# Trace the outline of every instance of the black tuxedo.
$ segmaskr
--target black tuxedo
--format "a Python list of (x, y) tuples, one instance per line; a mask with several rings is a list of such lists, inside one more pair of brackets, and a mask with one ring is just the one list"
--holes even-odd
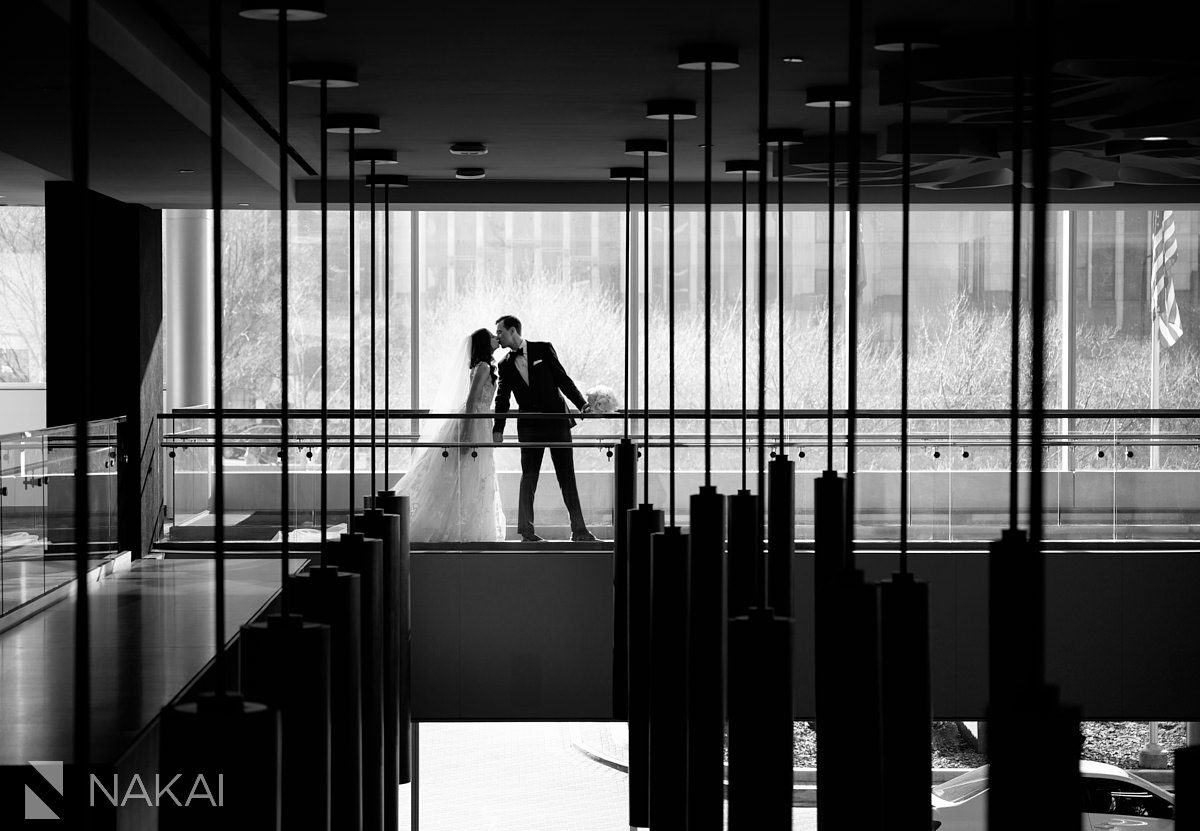
[[(503, 432), (507, 420), (502, 416), (509, 411), (511, 398), (515, 395), (519, 410), (526, 412), (563, 413), (562, 419), (518, 419), (518, 439), (523, 442), (571, 442), (570, 430), (577, 422), (568, 416), (564, 393), (581, 411), (586, 404), (586, 400), (563, 368), (553, 347), (549, 342), (524, 341), (523, 348), (527, 364), (528, 384), (517, 367), (515, 351), (511, 351), (498, 366), (498, 388), (495, 407), (497, 415), (493, 428), (494, 432)], [(535, 534), (533, 504), (545, 447), (521, 447), (522, 472), (517, 531), (524, 536)], [(570, 518), (572, 533), (586, 533), (575, 477), (571, 447), (551, 448), (551, 457)]]

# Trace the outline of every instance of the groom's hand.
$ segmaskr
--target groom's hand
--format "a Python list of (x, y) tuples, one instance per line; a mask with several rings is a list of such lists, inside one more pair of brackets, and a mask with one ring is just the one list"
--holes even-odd
[(592, 409), (590, 404), (585, 404), (580, 410), (580, 414), (586, 413), (590, 413)]
[(493, 442), (497, 444), (502, 443), (503, 439), (503, 431), (493, 431), (492, 436)]

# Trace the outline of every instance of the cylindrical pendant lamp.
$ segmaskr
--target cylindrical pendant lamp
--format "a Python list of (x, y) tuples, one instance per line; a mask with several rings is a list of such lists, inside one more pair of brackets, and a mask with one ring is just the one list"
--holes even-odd
[(629, 826), (643, 829), (650, 825), (650, 707), (653, 663), (651, 657), (652, 605), (652, 537), (664, 530), (664, 511), (654, 508), (650, 498), (649, 457), (650, 431), (650, 310), (651, 292), (649, 200), (650, 156), (665, 156), (668, 147), (663, 139), (633, 139), (625, 142), (625, 154), (642, 156), (643, 204), (643, 359), (641, 367), (644, 382), (642, 459), (644, 480), (642, 503), (630, 513), (627, 521), (628, 581), (628, 616), (627, 631), (628, 675), (627, 690), (629, 745)]
[(722, 788), (724, 777), (725, 703), (724, 697), (726, 624), (725, 498), (712, 483), (712, 160), (714, 113), (713, 72), (738, 68), (737, 50), (729, 46), (709, 45), (680, 49), (678, 67), (703, 72), (704, 86), (704, 334), (704, 483), (690, 499), (690, 525), (687, 582), (688, 659), (687, 666), (687, 813), (689, 830), (720, 829), (724, 827)]
[(631, 182), (644, 180), (643, 169), (636, 167), (615, 167), (610, 170), (609, 179), (625, 182), (624, 240), (625, 244), (624, 279), (624, 402), (623, 437), (615, 448), (613, 497), (614, 557), (613, 719), (628, 720), (628, 637), (629, 611), (628, 604), (629, 572), (628, 529), (629, 513), (636, 504), (637, 478), (637, 452), (630, 438), (630, 361), (629, 346), (631, 338), (632, 273)]

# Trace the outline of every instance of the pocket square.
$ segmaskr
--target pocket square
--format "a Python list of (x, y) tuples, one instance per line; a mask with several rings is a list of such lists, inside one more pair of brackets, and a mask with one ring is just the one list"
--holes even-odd
[(543, 362), (543, 359), (538, 359), (533, 362), (533, 366), (537, 366), (539, 364)]

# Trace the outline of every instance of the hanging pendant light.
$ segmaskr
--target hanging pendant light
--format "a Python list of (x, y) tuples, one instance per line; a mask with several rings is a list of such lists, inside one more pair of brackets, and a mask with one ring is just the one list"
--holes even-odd
[(908, 471), (909, 367), (910, 336), (909, 311), (911, 290), (910, 275), (911, 174), (912, 162), (912, 57), (915, 49), (936, 47), (932, 36), (909, 31), (898, 32), (879, 30), (875, 50), (902, 53), (901, 194), (901, 324), (899, 570), (879, 584), (880, 645), (880, 687), (883, 796), (888, 822), (904, 827), (924, 827), (931, 822), (931, 807), (924, 793), (927, 776), (924, 770), (929, 753), (929, 726), (932, 720), (930, 669), (929, 583), (916, 579), (909, 568), (908, 519), (909, 491)]
[[(411, 556), (409, 540), (410, 497), (396, 494), (387, 486), (389, 471), (387, 460), (390, 448), (390, 321), (391, 197), (392, 191), (409, 187), (408, 177), (400, 174), (376, 174), (367, 176), (366, 185), (374, 191), (382, 190), (384, 197), (384, 289), (385, 305), (384, 326), (385, 336), (384, 369), (384, 429), (385, 487), (375, 493), (375, 511), (365, 511), (364, 532), (371, 536), (379, 536), (384, 542), (383, 583), (385, 587), (384, 625), (385, 630), (383, 647), (385, 656), (383, 697), (385, 708), (384, 720), (385, 788), (412, 783), (411, 642)], [(398, 801), (385, 799), (385, 827), (392, 828), (398, 824)]]
[[(232, 781), (254, 781), (256, 787), (228, 793), (226, 804), (243, 822), (255, 827), (279, 827), (281, 796), (279, 714), (266, 704), (247, 700), (229, 684), (233, 680), (225, 650), (225, 577), (224, 401), (222, 353), (223, 276), (222, 243), (223, 178), (222, 3), (218, 0), (208, 0), (209, 42), (210, 161), (212, 180), (213, 239), (213, 335), (216, 357), (213, 376), (214, 446), (214, 490), (213, 494), (215, 582), (214, 589), (214, 693), (200, 695), (195, 701), (164, 707), (159, 745), (160, 761), (165, 770), (219, 770)], [(82, 41), (74, 41), (72, 69), (82, 69), (81, 54), (87, 51), (86, 33), (73, 30), (86, 27), (87, 0), (77, 0), (72, 7), (73, 36), (84, 34)], [(80, 742), (79, 735), (89, 736), (87, 708), (80, 714), (77, 709), (75, 762), (87, 767), (88, 741)], [(175, 811), (169, 802), (163, 804), (158, 826), (166, 830), (188, 826), (186, 809)], [(85, 678), (89, 651), (77, 638), (76, 654), (82, 658), (83, 672), (76, 670), (76, 679)], [(77, 603), (86, 616), (87, 582), (80, 581)], [(80, 95), (81, 74), (73, 70), (72, 85), (73, 95)], [(86, 141), (86, 133), (72, 135), (76, 153), (82, 148), (75, 142)]]
[(242, 0), (239, 15), (244, 18), (254, 20), (277, 22), (282, 17), (285, 22), (302, 22), (320, 20), (326, 17), (325, 4), (324, 0), (295, 0), (287, 6), (271, 5), (258, 0)]
[(609, 180), (625, 182), (625, 221), (623, 234), (625, 242), (624, 277), (624, 369), (623, 388), (624, 400), (623, 437), (614, 450), (614, 480), (613, 503), (614, 541), (613, 720), (628, 720), (629, 678), (628, 670), (629, 658), (629, 562), (628, 537), (629, 515), (636, 503), (637, 481), (637, 452), (630, 438), (630, 403), (631, 398), (629, 345), (631, 338), (632, 271), (631, 182), (645, 179), (642, 167), (615, 167), (610, 170)]
[(331, 751), (331, 629), (327, 624), (306, 621), (293, 606), (290, 547), (291, 526), (290, 433), (290, 261), (288, 248), (290, 179), (289, 173), (288, 42), (289, 21), (318, 19), (279, 14), (273, 17), (252, 18), (273, 21), (277, 37), (277, 91), (279, 111), (280, 239), (280, 577), (281, 587), (279, 613), (241, 627), (240, 649), (242, 686), (246, 694), (275, 706), (280, 711), (283, 803), (282, 824), (291, 828), (330, 829)]
[(641, 369), (644, 382), (642, 407), (643, 437), (641, 453), (644, 475), (643, 500), (636, 509), (629, 512), (627, 523), (628, 580), (627, 601), (628, 680), (627, 685), (629, 746), (629, 825), (635, 829), (650, 826), (650, 709), (652, 677), (651, 643), (652, 613), (652, 582), (651, 539), (664, 528), (664, 511), (654, 508), (650, 498), (649, 457), (650, 431), (650, 308), (651, 290), (649, 202), (650, 158), (667, 155), (667, 143), (661, 139), (633, 139), (625, 142), (625, 154), (642, 156), (643, 206), (643, 360)]
[[(1011, 529), (993, 546), (989, 567), (991, 701), (988, 710), (990, 732), (988, 827), (999, 828), (1019, 822), (1023, 748), (1036, 740), (1044, 763), (1040, 779), (1058, 792), (1079, 793), (1080, 709), (1062, 703), (1057, 686), (1045, 683), (1045, 567), (1043, 546), (1045, 390), (1045, 316), (1052, 133), (1053, 60), (1050, 40), (1054, 23), (1051, 3), (1034, 3), (1032, 20), (1026, 21), (1025, 3), (1015, 2), (1014, 26), (1017, 64), (1014, 74), (1013, 134), (1014, 138), (1013, 215), (1021, 209), (1019, 152), (1024, 121), (1023, 78), (1032, 78), (1031, 112), (1032, 207), (1030, 297), (1031, 316), (1029, 533), (1027, 542)], [(1063, 827), (1079, 821), (1078, 805), (1056, 803), (1041, 811), (1045, 827)], [(1020, 596), (1022, 613), (1002, 620), (1001, 609)], [(1019, 284), (1019, 258), (1013, 256), (1014, 290)], [(1016, 459), (1016, 428), (1010, 435), (1010, 458)], [(1013, 351), (1011, 367), (1018, 367), (1019, 352)], [(1015, 509), (1010, 505), (1010, 524), (1015, 522)], [(1021, 310), (1014, 305), (1013, 316), (1018, 317)], [(1014, 239), (1014, 255), (1020, 250)]]
[(723, 803), (725, 715), (724, 694), (725, 657), (721, 645), (726, 642), (725, 519), (726, 499), (712, 483), (712, 159), (714, 115), (713, 84), (715, 71), (736, 69), (739, 65), (737, 50), (727, 45), (683, 47), (679, 52), (678, 68), (704, 72), (704, 302), (705, 306), (704, 345), (705, 387), (704, 398), (704, 485), (691, 497), (687, 560), (687, 657), (687, 761), (686, 776), (688, 828), (693, 829), (723, 829)]
[[(729, 831), (790, 829), (792, 824), (792, 619), (777, 615), (769, 604), (769, 579), (763, 543), (763, 515), (757, 512), (752, 523), (738, 529), (739, 536), (729, 536), (729, 559), (754, 561), (754, 594), (751, 609), (729, 621), (728, 701), (729, 741)], [(761, 172), (759, 191), (758, 288), (759, 357), (757, 475), (759, 506), (765, 506), (765, 429), (766, 405), (765, 346), (767, 178), (769, 95), (770, 1), (759, 0), (758, 39), (758, 167)]]
[(362, 686), (361, 577), (324, 564), (329, 561), (328, 514), (328, 368), (329, 364), (328, 299), (328, 131), (322, 128), (328, 115), (328, 90), (357, 87), (357, 70), (350, 65), (325, 63), (300, 63), (291, 65), (288, 82), (293, 86), (320, 90), (318, 128), (320, 132), (321, 298), (321, 390), (320, 551), (319, 563), (291, 579), (294, 607), (307, 620), (327, 624), (331, 630), (331, 731), (330, 754), (332, 772), (330, 794), (332, 828), (359, 827), (362, 821), (362, 750), (361, 717)]
[(676, 524), (675, 487), (675, 254), (675, 123), (696, 118), (695, 103), (687, 100), (666, 99), (648, 102), (646, 118), (666, 121), (668, 126), (667, 268), (666, 279), (668, 302), (668, 507), (671, 522), (664, 530), (651, 536), (652, 589), (651, 624), (652, 697), (650, 722), (651, 742), (650, 827), (668, 827), (686, 815), (687, 722), (685, 710), (677, 705), (687, 696), (687, 608), (687, 537)]
[(355, 511), (355, 391), (357, 384), (356, 360), (357, 272), (355, 140), (358, 135), (379, 133), (379, 117), (369, 114), (330, 114), (325, 121), (326, 132), (348, 135), (347, 159), (348, 163), (347, 194), (349, 240), (348, 263), (349, 293), (349, 490), (347, 506), (347, 530), (336, 543), (329, 546), (328, 565), (360, 576), (362, 599), (360, 609), (362, 685), (362, 820), (364, 829), (379, 829), (385, 827), (384, 775), (385, 706), (383, 701), (385, 648), (384, 619), (387, 593), (385, 589), (384, 538), (365, 535), (357, 525), (359, 518)]

